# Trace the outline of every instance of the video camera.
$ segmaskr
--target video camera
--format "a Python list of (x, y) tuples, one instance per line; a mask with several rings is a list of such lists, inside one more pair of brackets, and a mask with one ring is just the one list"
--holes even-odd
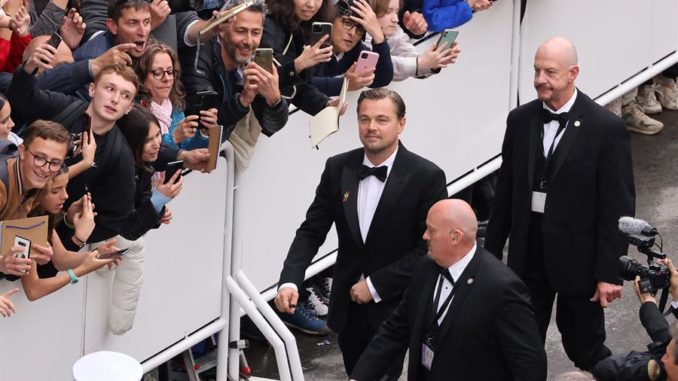
[[(662, 264), (655, 263), (653, 259), (662, 259), (667, 258), (665, 254), (661, 253), (661, 245), (656, 245), (654, 236), (657, 235), (661, 238), (656, 228), (642, 220), (629, 217), (621, 217), (619, 221), (619, 229), (627, 238), (629, 243), (637, 247), (638, 251), (646, 255), (648, 266), (644, 266), (637, 261), (627, 256), (620, 257), (621, 269), (621, 277), (625, 280), (632, 281), (638, 276), (640, 277), (639, 284), (640, 293), (649, 293), (654, 295), (660, 290), (665, 289), (669, 287), (671, 274), (667, 267)], [(659, 246), (659, 252), (653, 250), (653, 246)]]

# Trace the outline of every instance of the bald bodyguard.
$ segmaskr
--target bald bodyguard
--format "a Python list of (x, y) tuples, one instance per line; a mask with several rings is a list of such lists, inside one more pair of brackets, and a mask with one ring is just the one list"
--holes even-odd
[(576, 88), (575, 83), (580, 70), (575, 46), (567, 38), (555, 37), (544, 42), (537, 50), (534, 62), (534, 84), (538, 98), (509, 112), (502, 150), (502, 157), (493, 209), (488, 227), (485, 248), (501, 259), (506, 240), (510, 236), (507, 264), (525, 283), (529, 290), (541, 336), (545, 340), (554, 301), (557, 294), (556, 321), (566, 353), (578, 368), (589, 370), (600, 360), (610, 355), (610, 351), (605, 345), (604, 308), (612, 301), (621, 297), (618, 257), (627, 252), (628, 245), (623, 235), (616, 230), (619, 217), (635, 214), (635, 195), (628, 133), (622, 120), (596, 103)]
[(366, 381), (378, 379), (396, 358), (409, 349), (408, 380), (427, 381), (465, 380), (484, 381), (508, 380), (539, 381), (546, 380), (546, 358), (529, 300), (527, 288), (511, 270), (483, 249), (476, 246), (477, 221), (471, 207), (462, 200), (449, 199), (437, 202), (429, 210), (426, 221), (426, 230), (423, 237), (428, 243), (428, 257), (424, 259), (413, 276), (405, 296), (394, 312), (384, 323), (363, 354), (351, 375), (353, 380)]

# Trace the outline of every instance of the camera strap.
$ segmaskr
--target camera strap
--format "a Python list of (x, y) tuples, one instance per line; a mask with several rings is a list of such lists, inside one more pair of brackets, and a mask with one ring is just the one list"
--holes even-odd
[(662, 312), (664, 316), (666, 316), (673, 311), (670, 307), (665, 313), (664, 311), (668, 300), (668, 296), (669, 292), (668, 288), (663, 288), (661, 291), (661, 295), (659, 301), (658, 307), (660, 312)]

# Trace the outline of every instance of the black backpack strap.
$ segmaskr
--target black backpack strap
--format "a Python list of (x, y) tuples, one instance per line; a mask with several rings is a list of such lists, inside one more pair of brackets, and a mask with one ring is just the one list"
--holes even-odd
[(78, 99), (68, 105), (67, 107), (54, 117), (53, 116), (52, 121), (59, 123), (65, 127), (66, 129), (70, 131), (72, 126), (78, 118), (80, 118), (88, 107), (89, 103)]
[(94, 177), (92, 180), (92, 184), (96, 184), (96, 179), (100, 176), (107, 176), (112, 170), (114, 163), (116, 160), (116, 154), (120, 151), (123, 142), (125, 138), (124, 137), (116, 125), (108, 132), (109, 135), (100, 160), (103, 164), (96, 172)]

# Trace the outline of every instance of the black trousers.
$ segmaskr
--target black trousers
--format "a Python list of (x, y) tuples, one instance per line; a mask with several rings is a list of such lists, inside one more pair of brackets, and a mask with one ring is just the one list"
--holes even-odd
[(562, 295), (552, 288), (545, 274), (543, 256), (543, 243), (541, 231), (541, 214), (532, 213), (530, 224), (529, 246), (528, 261), (523, 279), (530, 293), (541, 338), (544, 342), (553, 310), (553, 304), (557, 294), (556, 317), (556, 324), (562, 336), (562, 343), (566, 353), (578, 368), (589, 371), (601, 360), (611, 355), (611, 351), (604, 345), (605, 338), (604, 311), (598, 302), (591, 302), (590, 298), (594, 295)]
[[(376, 333), (376, 328), (371, 327), (367, 310), (367, 305), (363, 305), (351, 303), (349, 309), (345, 326), (338, 336), (338, 343), (341, 350), (347, 375), (350, 375), (363, 352)], [(404, 352), (400, 358), (394, 359), (392, 365), (383, 377), (376, 379), (382, 381), (397, 381), (402, 371), (404, 360)]]

